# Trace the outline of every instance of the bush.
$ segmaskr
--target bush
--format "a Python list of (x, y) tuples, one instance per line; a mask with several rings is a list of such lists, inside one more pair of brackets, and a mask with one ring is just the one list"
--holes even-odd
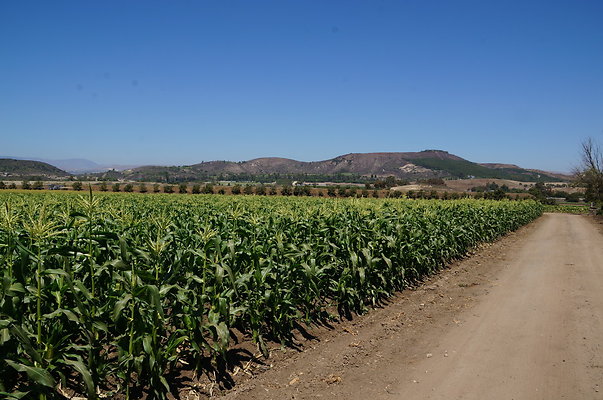
[(124, 192), (128, 192), (129, 193), (133, 192), (133, 185), (130, 183), (129, 183), (124, 186)]
[(281, 195), (286, 196), (290, 196), (293, 192), (292, 187), (288, 185), (286, 185), (281, 188)]
[(241, 186), (239, 185), (234, 185), (231, 191), (233, 195), (236, 195), (241, 194)]
[(99, 190), (103, 192), (107, 192), (108, 190), (107, 183), (103, 181), (104, 182), (101, 182), (99, 186)]
[(263, 185), (261, 185), (256, 187), (255, 192), (256, 195), (266, 195), (266, 187)]
[(120, 192), (121, 188), (120, 190), (120, 184), (118, 183), (114, 183), (112, 186), (112, 191), (115, 192)]
[(160, 191), (160, 185), (158, 184), (154, 184), (153, 187), (153, 192), (155, 193), (159, 193)]
[(82, 183), (78, 181), (74, 181), (72, 185), (73, 190), (77, 191), (81, 191), (82, 189)]
[(199, 184), (195, 184), (194, 186), (193, 184), (192, 190), (192, 194), (200, 194), (201, 192), (201, 186)]
[(35, 182), (32, 187), (35, 190), (42, 190), (44, 187), (43, 182), (38, 180), (38, 181)]
[(214, 193), (214, 189), (213, 185), (212, 185), (208, 183), (203, 188), (203, 193), (206, 194), (212, 194)]
[(163, 188), (164, 193), (173, 193), (174, 191), (173, 187), (170, 185), (164, 185)]
[(142, 193), (147, 193), (147, 188), (145, 184), (143, 183), (142, 182), (139, 186), (139, 192)]
[(3, 181), (0, 181), (0, 190), (6, 189), (7, 186), (6, 185)]
[(29, 181), (22, 181), (21, 188), (25, 190), (30, 190), (31, 188), (31, 183), (30, 185)]
[(243, 193), (246, 195), (250, 195), (254, 193), (254, 189), (252, 185), (248, 184), (243, 189)]
[(184, 194), (188, 193), (187, 189), (187, 184), (183, 183), (182, 183), (180, 184), (179, 185), (179, 192), (180, 194)]

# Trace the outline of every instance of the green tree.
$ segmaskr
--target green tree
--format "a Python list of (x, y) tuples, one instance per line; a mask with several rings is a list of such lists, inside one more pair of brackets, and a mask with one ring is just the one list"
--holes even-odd
[(6, 189), (7, 186), (6, 185), (3, 181), (0, 181), (0, 190)]
[(212, 184), (208, 183), (203, 187), (203, 193), (206, 194), (213, 194), (214, 192), (214, 188)]
[(142, 193), (147, 193), (148, 190), (147, 189), (146, 185), (143, 183), (142, 182), (139, 186), (139, 192)]
[(158, 184), (154, 184), (153, 187), (153, 192), (155, 193), (159, 193), (160, 191), (160, 185)]
[(112, 186), (112, 191), (115, 192), (120, 192), (121, 188), (120, 190), (120, 183), (114, 183)]
[(81, 191), (82, 189), (82, 183), (79, 181), (74, 181), (72, 185), (73, 190), (77, 191)]
[(200, 184), (194, 184), (192, 188), (192, 194), (200, 194), (201, 192), (201, 188)]
[(179, 185), (179, 192), (180, 194), (184, 194), (188, 193), (187, 188), (188, 190), (186, 183), (182, 183), (180, 184)]
[(174, 191), (173, 187), (171, 186), (173, 185), (164, 185), (163, 188), (164, 193), (173, 193)]
[(124, 192), (128, 192), (129, 193), (133, 192), (133, 184), (129, 183), (127, 183), (124, 187)]
[(285, 196), (289, 196), (292, 195), (293, 191), (291, 186), (287, 185), (286, 185), (281, 188), (281, 195)]
[(29, 181), (25, 180), (21, 182), (21, 188), (25, 190), (29, 190), (31, 189), (31, 185)]
[(252, 185), (248, 184), (243, 189), (243, 193), (246, 195), (250, 195), (254, 193), (254, 189)]
[(99, 186), (99, 190), (103, 192), (107, 192), (108, 190), (107, 183), (104, 181), (102, 181)]
[(44, 187), (44, 185), (42, 181), (38, 180), (39, 181), (34, 182), (33, 186), (31, 187), (35, 190), (42, 190)]
[(256, 195), (266, 195), (266, 187), (263, 185), (261, 185), (256, 187), (255, 192)]

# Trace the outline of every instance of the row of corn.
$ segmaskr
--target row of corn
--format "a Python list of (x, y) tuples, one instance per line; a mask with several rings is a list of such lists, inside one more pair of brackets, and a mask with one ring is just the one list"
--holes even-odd
[(248, 335), (267, 356), (267, 340), (288, 342), (296, 328), (335, 316), (363, 312), (389, 295), (415, 283), (482, 242), (492, 240), (537, 218), (543, 207), (534, 201), (417, 201), (393, 199), (336, 199), (201, 196), (181, 197), (114, 194), (98, 195), (1, 193), (0, 202), (0, 397), (58, 399), (63, 392), (92, 398), (163, 398), (174, 389), (171, 378), (185, 365), (201, 375), (225, 359), (235, 333)]

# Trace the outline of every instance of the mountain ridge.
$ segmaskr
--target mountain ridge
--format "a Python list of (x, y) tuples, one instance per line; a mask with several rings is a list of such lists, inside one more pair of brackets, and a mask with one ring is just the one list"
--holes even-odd
[(418, 152), (396, 152), (348, 153), (330, 159), (318, 161), (301, 161), (280, 157), (261, 157), (243, 161), (207, 161), (185, 166), (143, 166), (120, 172), (122, 179), (158, 181), (227, 180), (239, 180), (270, 179), (285, 176), (292, 179), (316, 181), (336, 176), (343, 179), (347, 176), (362, 180), (391, 176), (401, 179), (454, 178), (468, 178), (473, 177), (527, 181), (549, 180), (556, 181), (567, 179), (557, 174), (531, 171), (511, 164), (492, 163), (484, 165), (472, 162), (443, 150), (425, 150)]

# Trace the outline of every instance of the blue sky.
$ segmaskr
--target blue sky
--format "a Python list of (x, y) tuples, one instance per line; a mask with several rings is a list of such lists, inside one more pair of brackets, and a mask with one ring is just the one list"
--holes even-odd
[(51, 159), (85, 158), (101, 163), (181, 165), (216, 159), (241, 160), (264, 156), (282, 156), (306, 161), (326, 159), (349, 152), (445, 150), (473, 161), (515, 163), (526, 167), (568, 172), (578, 161), (580, 141), (589, 136), (603, 141), (603, 1), (285, 1), (7, 1), (0, 1), (0, 154)]

